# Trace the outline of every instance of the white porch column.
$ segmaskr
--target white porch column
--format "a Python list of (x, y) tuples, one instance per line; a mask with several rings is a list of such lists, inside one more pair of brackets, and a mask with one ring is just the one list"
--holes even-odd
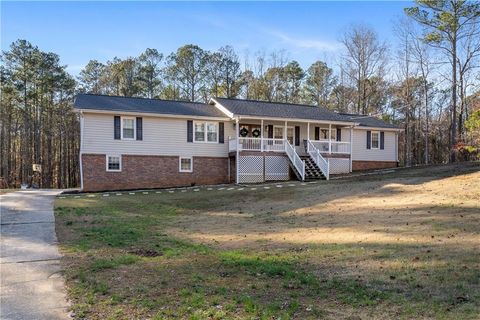
[(261, 135), (261, 152), (265, 151), (264, 150), (263, 131), (264, 133), (264, 122), (262, 118), (261, 123), (261, 131), (260, 129)]
[[(307, 140), (308, 142), (310, 139), (310, 122), (307, 122)], [(307, 141), (307, 153), (308, 151), (309, 153), (309, 145)]]
[(331, 154), (331, 124), (329, 124), (329, 154)]
[(350, 172), (354, 171), (353, 170), (352, 163), (352, 153), (353, 147), (352, 149), (353, 137), (353, 126), (351, 126), (350, 129)]
[(287, 140), (287, 121), (285, 121), (284, 132), (284, 138), (283, 136), (284, 140)]
[(236, 184), (240, 183), (239, 182), (239, 142), (239, 120), (237, 116), (235, 124), (236, 128), (236, 167), (235, 166), (236, 174)]

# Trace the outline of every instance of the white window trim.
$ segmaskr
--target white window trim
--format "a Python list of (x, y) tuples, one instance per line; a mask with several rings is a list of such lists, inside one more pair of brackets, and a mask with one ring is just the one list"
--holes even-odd
[[(121, 139), (124, 140), (136, 140), (136, 117), (122, 116), (121, 119)], [(123, 135), (123, 120), (125, 119), (129, 119), (133, 120), (133, 129), (134, 135), (133, 133), (133, 138), (125, 138)]]
[[(106, 171), (109, 172), (121, 172), (122, 170), (122, 156), (120, 155), (115, 155), (107, 154), (106, 157)], [(118, 157), (119, 159), (119, 169), (109, 169), (109, 157)]]
[[(274, 132), (275, 134), (275, 128), (281, 128), (282, 130), (282, 138), (279, 139), (287, 139), (287, 137), (283, 137), (285, 132), (285, 126), (275, 125), (274, 124), (273, 135), (274, 139), (278, 139), (280, 138), (275, 138)], [(287, 130), (290, 129), (294, 130), (293, 131), (293, 145), (295, 142), (295, 137), (296, 139), (295, 131), (295, 127), (293, 126), (287, 126)], [(288, 137), (288, 134), (287, 135)]]
[[(194, 121), (193, 124), (193, 142), (196, 143), (219, 143), (219, 123), (214, 121)], [(204, 141), (197, 141), (196, 138), (196, 132), (195, 130), (196, 124), (204, 124), (205, 128), (204, 135)], [(208, 138), (208, 132), (207, 127), (209, 123), (211, 124), (215, 124), (216, 128), (216, 141), (208, 141), (207, 136)]]
[[(329, 140), (328, 136), (326, 139), (322, 138), (322, 130), (326, 130), (328, 135), (329, 128), (328, 130), (328, 127), (320, 127), (319, 132), (320, 139), (317, 141), (324, 141), (328, 142)], [(336, 141), (336, 128), (331, 128), (331, 135), (332, 141)]]
[[(179, 157), (179, 172), (185, 172), (189, 173), (193, 172), (193, 157)], [(182, 165), (181, 167), (182, 161), (182, 159), (189, 159), (191, 164), (190, 170), (182, 170)]]
[[(370, 144), (370, 148), (374, 150), (376, 150), (380, 149), (380, 131), (371, 131), (371, 135), (370, 140), (371, 138)], [(374, 133), (378, 135), (378, 146), (376, 147), (373, 146), (373, 135)]]

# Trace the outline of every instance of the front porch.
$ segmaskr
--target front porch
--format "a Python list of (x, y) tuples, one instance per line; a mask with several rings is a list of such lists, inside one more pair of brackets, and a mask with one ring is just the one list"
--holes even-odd
[[(275, 121), (252, 119), (243, 119), (234, 123), (236, 136), (228, 138), (230, 156), (235, 157), (237, 166), (236, 179), (237, 183), (254, 181), (259, 182), (266, 181), (272, 172), (271, 168), (277, 168), (275, 174), (285, 179), (289, 171), (282, 162), (282, 156), (300, 181), (324, 178), (328, 180), (330, 174), (351, 173), (351, 154), (352, 126), (348, 124), (330, 123), (323, 122)], [(282, 167), (282, 173), (277, 169)]]
[(237, 137), (229, 137), (229, 152), (244, 151), (275, 152), (285, 152), (285, 139), (296, 149), (298, 154), (306, 154), (306, 141), (311, 141), (314, 146), (321, 152), (323, 156), (328, 156), (333, 154), (337, 156), (344, 155), (348, 158), (351, 153), (351, 143), (352, 127), (348, 126), (329, 123), (301, 122), (286, 121), (284, 122), (277, 121), (251, 120), (245, 119), (236, 126)]

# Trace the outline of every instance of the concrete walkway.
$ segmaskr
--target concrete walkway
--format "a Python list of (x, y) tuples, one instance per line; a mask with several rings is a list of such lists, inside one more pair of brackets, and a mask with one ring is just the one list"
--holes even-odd
[(53, 199), (60, 190), (38, 190), (34, 191), (18, 191), (0, 196), (1, 245), (0, 270), (1, 274), (0, 293), (1, 304), (0, 319), (69, 319), (67, 311), (68, 306), (65, 293), (64, 281), (61, 274), (60, 257), (57, 245), (53, 211)]

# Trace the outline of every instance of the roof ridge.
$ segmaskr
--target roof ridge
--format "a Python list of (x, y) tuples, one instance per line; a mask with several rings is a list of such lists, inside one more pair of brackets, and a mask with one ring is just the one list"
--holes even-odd
[(372, 115), (361, 114), (353, 113), (341, 112), (333, 111), (340, 115), (349, 116), (367, 117), (375, 117)]
[(164, 99), (154, 98), (138, 97), (128, 96), (110, 95), (104, 94), (84, 93), (79, 93), (76, 95), (81, 95), (98, 96), (103, 97), (120, 98), (135, 99), (148, 100), (152, 100), (168, 102), (181, 102), (186, 103), (197, 104), (208, 105), (207, 103), (191, 101), (183, 100), (174, 100)]
[(333, 112), (335, 112), (323, 106), (310, 105), (297, 103), (279, 102), (273, 101), (269, 101), (250, 99), (228, 98), (220, 97), (215, 97), (212, 99), (220, 99), (227, 100), (240, 101), (255, 102), (262, 103), (277, 104), (290, 105), (306, 107), (313, 108), (322, 108), (328, 111)]

